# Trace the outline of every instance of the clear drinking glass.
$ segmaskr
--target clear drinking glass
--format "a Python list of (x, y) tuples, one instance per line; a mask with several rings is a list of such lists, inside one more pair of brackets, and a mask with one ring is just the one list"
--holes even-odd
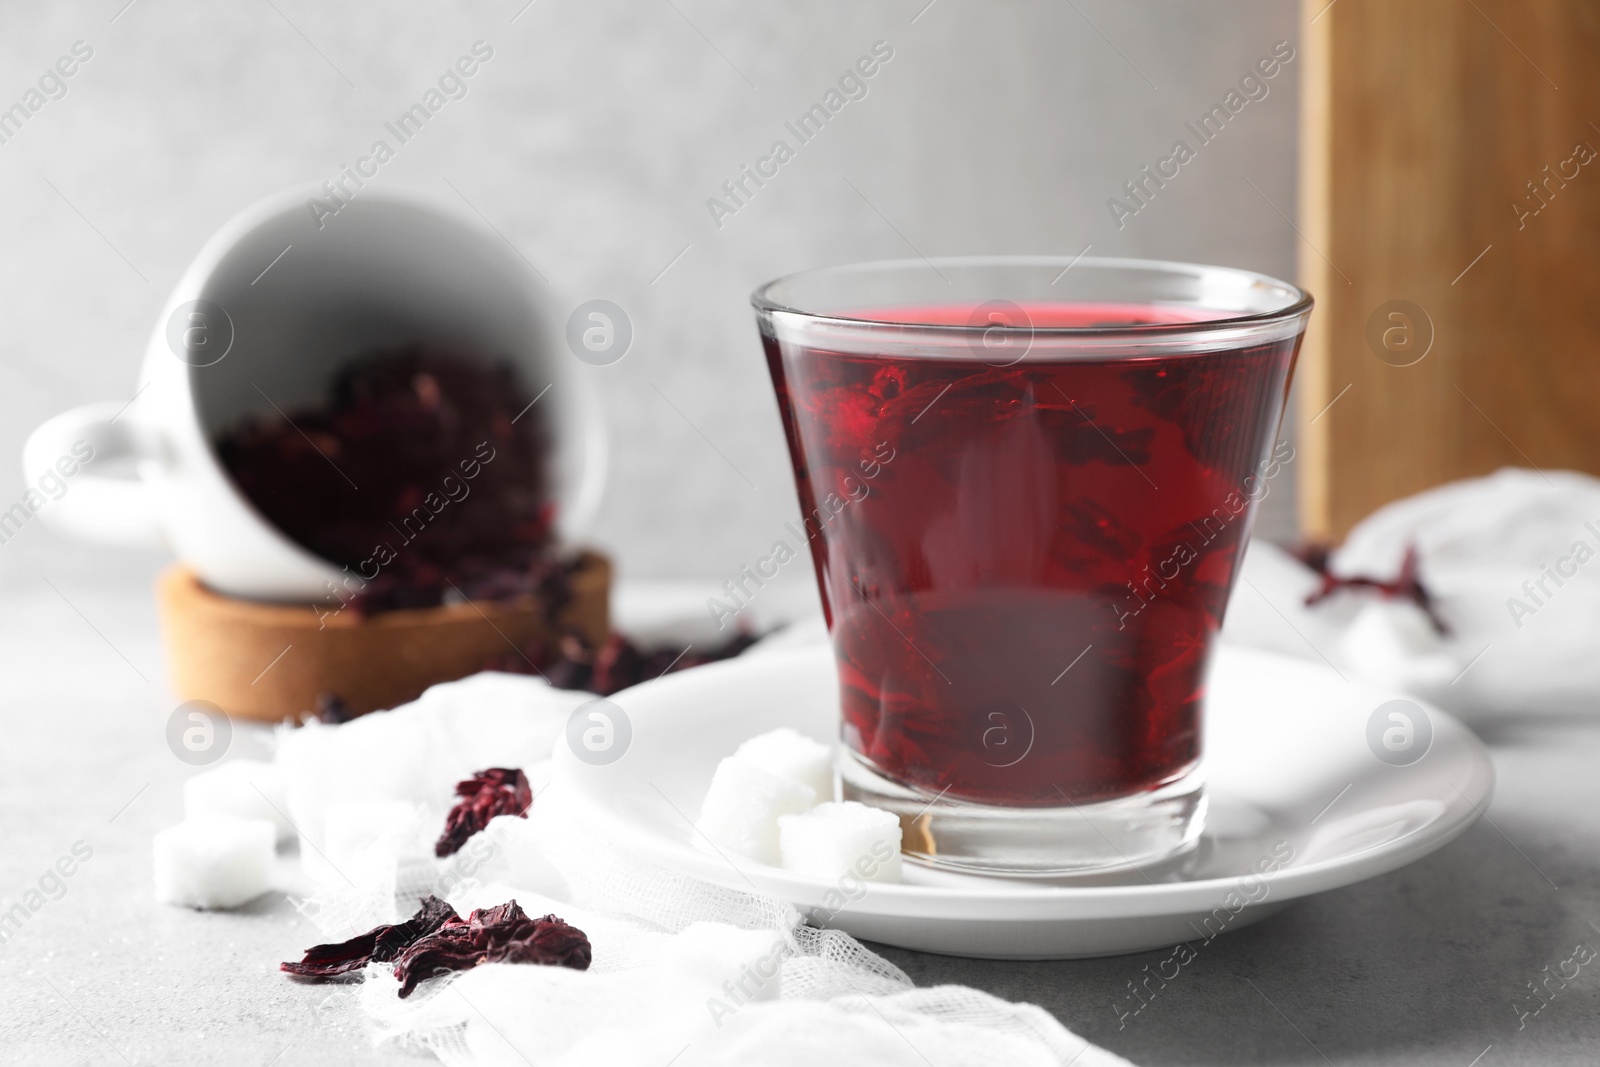
[(842, 795), (899, 813), (907, 855), (939, 866), (994, 872), (1061, 873), (1147, 864), (1191, 848), (1202, 829), (1201, 717), (1208, 660), (1260, 498), (1293, 450), (1273, 445), (1312, 298), (1295, 286), (1243, 270), (1160, 262), (1032, 257), (987, 257), (874, 263), (804, 272), (767, 284), (753, 295), (842, 683)]

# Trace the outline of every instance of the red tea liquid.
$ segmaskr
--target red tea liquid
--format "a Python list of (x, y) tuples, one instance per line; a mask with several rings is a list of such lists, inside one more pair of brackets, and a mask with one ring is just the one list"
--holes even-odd
[[(1198, 354), (1045, 358), (1031, 352), (1010, 367), (982, 352), (903, 358), (810, 349), (763, 337), (796, 473), (802, 511), (841, 672), (844, 741), (880, 774), (931, 794), (1012, 806), (1060, 806), (1122, 797), (1158, 788), (1188, 771), (1198, 758), (1205, 671), (1258, 501), (1291, 451), (1271, 449), (1299, 340)], [(1121, 306), (1043, 305), (1025, 309), (1035, 327), (1191, 322), (1222, 316)], [(915, 323), (966, 324), (973, 307), (903, 309), (866, 316)]]

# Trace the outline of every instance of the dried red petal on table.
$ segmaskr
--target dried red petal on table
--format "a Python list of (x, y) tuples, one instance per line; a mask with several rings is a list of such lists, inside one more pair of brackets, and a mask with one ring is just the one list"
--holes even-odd
[(592, 948), (586, 934), (552, 914), (536, 919), (528, 917), (514, 900), (494, 908), (474, 910), (466, 920), (456, 919), (409, 946), (396, 961), (395, 976), (402, 982), (399, 997), (407, 997), (422, 981), (444, 974), (468, 970), (482, 963), (526, 963), (561, 966), (587, 971), (592, 959)]
[(523, 963), (560, 966), (587, 971), (592, 959), (592, 947), (585, 933), (552, 914), (535, 919), (528, 916), (514, 900), (493, 908), (475, 910), (464, 920), (447, 903), (429, 895), (415, 916), (403, 923), (378, 927), (346, 942), (314, 946), (300, 962), (282, 962), (280, 969), (296, 976), (319, 981), (333, 979), (359, 970), (370, 962), (394, 962), (396, 978), (402, 983), (399, 995), (406, 998), (421, 982), (440, 975), (468, 970), (482, 963)]
[(445, 829), (435, 846), (436, 857), (455, 855), (470, 837), (486, 828), (492, 818), (503, 814), (524, 817), (533, 800), (528, 778), (521, 769), (489, 768), (456, 785), (456, 794), (461, 798), (448, 814)]
[(671, 647), (646, 651), (614, 632), (599, 650), (590, 647), (579, 634), (568, 633), (554, 642), (536, 638), (512, 655), (497, 655), (486, 662), (483, 669), (513, 673), (538, 674), (557, 689), (586, 690), (604, 696), (668, 673), (737, 656), (760, 639), (755, 635), (743, 632), (713, 646), (691, 645), (682, 649)]
[(611, 694), (638, 682), (643, 671), (645, 658), (638, 648), (620, 634), (613, 632), (603, 647), (595, 654), (589, 688), (599, 694)]
[(410, 919), (398, 924), (380, 926), (342, 943), (317, 945), (307, 950), (301, 962), (286, 961), (280, 964), (280, 969), (296, 976), (317, 980), (331, 979), (360, 969), (370, 962), (391, 962), (408, 947), (451, 921), (460, 922), (460, 918), (450, 905), (431, 895), (423, 899), (419, 911)]
[(339, 695), (330, 691), (320, 691), (316, 697), (315, 719), (327, 725), (339, 725), (349, 721), (355, 717), (348, 705)]

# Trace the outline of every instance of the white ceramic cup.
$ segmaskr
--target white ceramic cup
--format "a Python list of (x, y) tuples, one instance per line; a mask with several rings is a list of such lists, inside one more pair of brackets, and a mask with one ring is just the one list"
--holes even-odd
[[(307, 207), (308, 190), (295, 189), (267, 198), (234, 217), (207, 242), (168, 299), (149, 341), (135, 398), (88, 405), (57, 416), (36, 429), (24, 446), (24, 471), (31, 479), (88, 443), (95, 458), (71, 478), (67, 492), (40, 509), (51, 525), (89, 540), (133, 545), (166, 543), (214, 589), (238, 597), (288, 601), (325, 600), (342, 571), (284, 536), (241, 494), (219, 462), (213, 445), (219, 433), (249, 416), (317, 404), (344, 363), (370, 351), (415, 341), (432, 341), (513, 361), (531, 398), (539, 395), (555, 439), (551, 474), (557, 509), (557, 535), (569, 544), (586, 533), (598, 509), (604, 479), (606, 436), (599, 405), (527, 263), (503, 238), (466, 214), (415, 194), (365, 189), (319, 226)], [(118, 461), (133, 461), (137, 479), (113, 476)]]

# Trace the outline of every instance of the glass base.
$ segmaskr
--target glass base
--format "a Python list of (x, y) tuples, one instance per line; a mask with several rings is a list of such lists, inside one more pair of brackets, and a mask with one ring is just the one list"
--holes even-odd
[(857, 754), (842, 746), (838, 762), (843, 797), (898, 814), (903, 832), (902, 853), (906, 858), (936, 867), (975, 873), (1046, 876), (1099, 873), (1150, 867), (1194, 849), (1204, 826), (1206, 801), (1201, 774), (1195, 768), (1155, 790), (1116, 800), (1063, 807), (1005, 807), (950, 799), (902, 786), (882, 776)]

